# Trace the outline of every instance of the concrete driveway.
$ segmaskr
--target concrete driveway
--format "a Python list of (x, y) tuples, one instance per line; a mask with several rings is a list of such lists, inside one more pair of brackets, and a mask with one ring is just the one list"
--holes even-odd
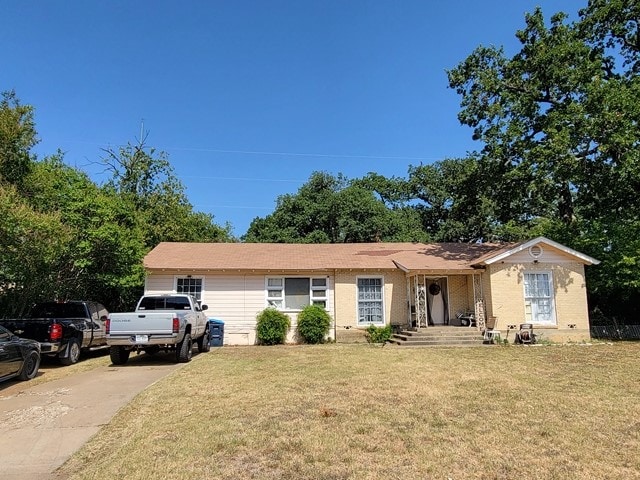
[(125, 405), (144, 389), (184, 365), (172, 362), (173, 355), (161, 354), (152, 357), (146, 355), (132, 356), (127, 364), (120, 366), (102, 366), (90, 371), (74, 374), (64, 378), (36, 385), (30, 387), (28, 382), (10, 382), (6, 385), (0, 384), (0, 455), (2, 459), (0, 477), (4, 480), (51, 480), (56, 478), (54, 471), (82, 446)]

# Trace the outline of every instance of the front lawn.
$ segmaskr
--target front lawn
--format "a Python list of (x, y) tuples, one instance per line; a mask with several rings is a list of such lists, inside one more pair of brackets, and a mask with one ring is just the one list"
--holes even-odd
[(640, 343), (621, 343), (594, 345), (408, 349), (362, 345), (341, 345), (215, 348), (146, 390), (125, 408), (61, 469), (61, 477), (76, 479), (431, 479), (603, 479), (640, 478)]

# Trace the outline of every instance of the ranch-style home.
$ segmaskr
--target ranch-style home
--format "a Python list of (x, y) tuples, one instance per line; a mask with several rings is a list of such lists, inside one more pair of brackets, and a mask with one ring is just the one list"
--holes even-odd
[(208, 316), (224, 321), (224, 343), (228, 345), (252, 345), (256, 343), (256, 315), (267, 307), (274, 307), (288, 314), (292, 323), (289, 341), (295, 341), (296, 314), (307, 304), (323, 305), (333, 320), (329, 336), (339, 342), (359, 339), (368, 325), (393, 325), (401, 329), (427, 329), (438, 326), (460, 326), (472, 324), (476, 328), (500, 331), (504, 337), (521, 324), (532, 324), (536, 333), (551, 341), (577, 341), (590, 339), (584, 266), (599, 264), (597, 260), (542, 236), (528, 241), (514, 244), (414, 243), (316, 244), (204, 243), (161, 243), (145, 257), (146, 293), (187, 292), (209, 307)]

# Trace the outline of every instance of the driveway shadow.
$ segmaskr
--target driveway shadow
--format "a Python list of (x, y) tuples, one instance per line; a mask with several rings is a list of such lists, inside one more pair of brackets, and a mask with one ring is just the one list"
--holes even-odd
[[(176, 358), (175, 351), (161, 351), (157, 353), (151, 354), (141, 351), (140, 353), (132, 352), (131, 353), (128, 360), (125, 364), (121, 364), (117, 365), (112, 363), (108, 366), (121, 368), (160, 365), (176, 364)], [(199, 355), (206, 354), (206, 352), (201, 353), (197, 351), (197, 347), (194, 347), (192, 359), (196, 359)]]

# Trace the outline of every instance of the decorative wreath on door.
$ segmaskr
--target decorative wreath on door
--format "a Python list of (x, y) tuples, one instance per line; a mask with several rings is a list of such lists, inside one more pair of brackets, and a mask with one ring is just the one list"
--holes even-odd
[(434, 283), (432, 283), (429, 287), (429, 293), (433, 296), (439, 295), (441, 291), (441, 287), (438, 284)]

